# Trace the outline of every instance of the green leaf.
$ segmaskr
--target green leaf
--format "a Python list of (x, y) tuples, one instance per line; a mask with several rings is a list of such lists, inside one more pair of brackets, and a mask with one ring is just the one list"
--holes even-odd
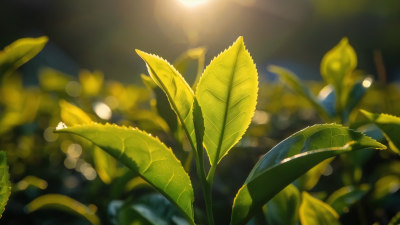
[(0, 218), (1, 218), (8, 200), (11, 193), (11, 189), (10, 185), (8, 168), (7, 161), (6, 152), (2, 151), (0, 151)]
[(234, 44), (211, 61), (205, 70), (199, 82), (196, 92), (196, 96), (203, 113), (205, 129), (204, 138), (204, 144), (210, 160), (210, 165), (216, 165), (241, 138), (248, 127), (255, 110), (258, 86), (257, 73), (256, 67), (249, 53), (246, 49), (242, 37), (239, 37)]
[(311, 190), (318, 182), (321, 176), (324, 172), (329, 164), (334, 158), (330, 158), (323, 161), (308, 171), (303, 175), (296, 180), (295, 183), (297, 187), (301, 190)]
[(44, 36), (37, 38), (22, 38), (17, 40), (4, 48), (3, 51), (0, 51), (0, 76), (10, 74), (18, 68), (27, 62), (39, 53), (43, 48), (47, 42), (48, 38)]
[(190, 179), (181, 164), (174, 155), (171, 149), (167, 147), (156, 138), (147, 133), (137, 129), (112, 125), (91, 124), (89, 125), (81, 125), (58, 129), (57, 132), (77, 134), (91, 141), (105, 151), (129, 168), (140, 175), (144, 179), (153, 186), (181, 209), (185, 214), (190, 223), (194, 224), (193, 219), (193, 208), (192, 204), (194, 199), (193, 191)]
[(93, 123), (93, 122), (89, 116), (82, 110), (76, 106), (64, 100), (60, 100), (59, 104), (60, 108), (60, 115), (63, 122), (68, 126), (78, 125), (89, 124)]
[(346, 98), (346, 102), (344, 106), (343, 117), (346, 120), (343, 122), (347, 122), (350, 114), (355, 107), (359, 104), (366, 92), (372, 84), (372, 80), (371, 76), (361, 80), (357, 82), (353, 85)]
[(266, 205), (266, 218), (269, 225), (296, 225), (298, 222), (298, 212), (300, 205), (301, 200), (300, 193), (297, 188), (293, 185), (289, 185), (272, 198)]
[(299, 212), (300, 216), (300, 220), (302, 225), (340, 225), (339, 216), (336, 211), (327, 204), (320, 200), (313, 197), (306, 192), (302, 192), (302, 201)]
[(59, 194), (47, 194), (39, 197), (35, 199), (26, 206), (26, 210), (30, 213), (42, 209), (56, 209), (60, 210), (80, 216), (81, 216), (91, 223), (93, 225), (100, 225), (100, 220), (96, 214), (95, 206), (88, 207), (77, 201), (67, 196)]
[[(345, 76), (350, 75), (357, 66), (357, 57), (355, 51), (349, 43), (347, 38), (342, 38), (339, 44), (325, 54), (322, 60), (321, 65), (321, 74), (324, 80), (329, 84), (333, 85), (337, 93), (343, 93), (342, 92), (342, 87)], [(338, 94), (339, 97), (342, 94)]]
[(46, 91), (52, 91), (65, 92), (66, 88), (66, 86), (72, 79), (70, 76), (59, 71), (55, 70), (51, 68), (45, 68), (40, 70), (39, 75), (39, 82), (42, 89)]
[(385, 146), (370, 138), (362, 134), (336, 124), (323, 124), (309, 127), (294, 134), (277, 145), (268, 152), (259, 160), (238, 192), (235, 198), (233, 206), (231, 222), (232, 225), (245, 224), (251, 217), (254, 213), (254, 211), (258, 209), (286, 186), (302, 175), (316, 165), (326, 159), (337, 155), (355, 150), (372, 148), (377, 149), (385, 149)]
[[(118, 209), (114, 210), (115, 212), (111, 215), (113, 218), (115, 224), (122, 225), (144, 224), (149, 225), (189, 225), (181, 216), (179, 211), (165, 198), (159, 194), (150, 194), (141, 197), (133, 201), (128, 201), (122, 204)], [(180, 221), (177, 223), (174, 221)]]
[(192, 108), (193, 101), (194, 95), (192, 90), (186, 82), (180, 73), (171, 65), (165, 60), (155, 55), (146, 53), (136, 49), (137, 54), (145, 61), (150, 75), (154, 81), (164, 92), (166, 94), (172, 108), (175, 112), (185, 131), (187, 136), (190, 140), (193, 149), (197, 148), (196, 147), (196, 138), (194, 132), (193, 117), (191, 108)]
[(181, 74), (186, 75), (187, 73), (188, 68), (191, 61), (196, 60), (197, 62), (197, 72), (194, 83), (193, 83), (192, 87), (196, 87), (199, 80), (204, 69), (206, 48), (202, 47), (198, 47), (198, 48), (189, 49), (178, 57), (178, 59), (174, 62), (174, 66)]
[(397, 213), (390, 221), (388, 225), (396, 225), (400, 224), (400, 212), (397, 212)]
[(365, 196), (370, 189), (369, 185), (365, 184), (359, 187), (349, 186), (343, 187), (331, 194), (329, 198), (328, 198), (326, 202), (340, 215), (344, 213), (348, 212), (350, 206), (357, 202), (364, 196)]
[[(117, 170), (117, 163), (115, 159), (95, 145), (92, 145), (93, 157), (94, 165), (99, 176), (102, 181), (107, 184), (111, 183), (111, 182), (115, 175)], [(60, 108), (61, 118), (64, 123), (68, 126), (91, 124), (94, 123), (89, 116), (85, 112), (79, 108), (63, 100), (59, 101)]]
[(79, 76), (80, 83), (82, 87), (83, 93), (88, 96), (95, 96), (99, 94), (103, 85), (104, 76), (102, 72), (98, 71), (90, 72), (87, 70), (84, 70), (80, 71)]
[(279, 75), (280, 80), (297, 94), (301, 96), (305, 99), (320, 113), (324, 116), (329, 117), (330, 116), (325, 110), (322, 106), (318, 99), (315, 96), (310, 90), (309, 88), (305, 86), (302, 82), (295, 74), (290, 71), (278, 66), (268, 66), (269, 71), (278, 75)]
[(400, 140), (399, 136), (400, 130), (400, 117), (398, 117), (386, 114), (377, 114), (368, 112), (364, 110), (360, 110), (367, 118), (369, 120), (377, 126), (379, 127), (379, 128), (383, 133), (387, 140), (389, 144), (390, 149), (394, 152), (398, 154), (400, 154)]

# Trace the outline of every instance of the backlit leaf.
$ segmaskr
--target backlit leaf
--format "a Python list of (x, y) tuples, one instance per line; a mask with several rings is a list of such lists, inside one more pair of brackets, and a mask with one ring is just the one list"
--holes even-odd
[(302, 192), (302, 201), (299, 212), (300, 216), (300, 220), (302, 225), (340, 225), (339, 216), (336, 211), (327, 204), (320, 200), (313, 197), (306, 192)]
[(9, 169), (7, 164), (6, 153), (7, 152), (1, 151), (0, 152), (0, 219), (4, 211), (11, 192), (11, 189), (9, 179)]
[(343, 92), (341, 90), (345, 76), (350, 75), (357, 65), (357, 57), (355, 51), (349, 43), (347, 38), (343, 38), (336, 46), (325, 54), (322, 60), (321, 65), (321, 74), (323, 78), (328, 84), (332, 84), (337, 92)]
[(78, 125), (87, 124), (93, 123), (90, 117), (82, 110), (78, 107), (64, 100), (59, 101), (60, 108), (60, 112), (62, 121), (68, 126)]
[(136, 50), (137, 54), (145, 61), (150, 75), (153, 79), (156, 84), (163, 90), (167, 97), (170, 103), (171, 107), (175, 112), (185, 131), (189, 139), (193, 149), (195, 149), (196, 145), (196, 140), (194, 132), (193, 117), (191, 108), (192, 108), (193, 101), (194, 95), (192, 90), (186, 82), (180, 73), (171, 65), (165, 60), (155, 55), (146, 53), (140, 50)]
[(37, 55), (43, 48), (47, 42), (48, 38), (44, 36), (36, 38), (22, 38), (17, 40), (4, 48), (0, 53), (0, 76), (6, 75), (11, 73)]
[(89, 140), (114, 157), (127, 167), (136, 172), (144, 179), (155, 187), (159, 191), (166, 196), (169, 200), (177, 205), (185, 214), (190, 223), (193, 223), (193, 207), (192, 205), (194, 197), (190, 179), (181, 164), (174, 155), (171, 149), (167, 147), (156, 138), (144, 132), (137, 129), (117, 126), (113, 125), (89, 124), (91, 125), (80, 125), (57, 130), (58, 132), (75, 134), (83, 137)]
[(233, 206), (231, 222), (232, 225), (245, 224), (257, 210), (285, 187), (313, 167), (324, 160), (337, 155), (355, 150), (364, 149), (385, 149), (385, 146), (362, 134), (336, 124), (325, 124), (321, 125), (315, 125), (302, 130), (289, 137), (277, 145), (268, 152), (259, 160), (238, 192), (235, 198)]
[(360, 111), (373, 123), (381, 129), (389, 144), (390, 149), (394, 151), (395, 153), (400, 154), (400, 140), (399, 136), (400, 132), (400, 117), (398, 117), (386, 114), (377, 114), (368, 112), (364, 110)]
[(239, 37), (234, 44), (211, 61), (205, 70), (200, 80), (196, 90), (196, 96), (203, 113), (205, 129), (204, 138), (204, 144), (210, 159), (211, 165), (216, 165), (241, 138), (248, 127), (255, 110), (258, 87), (257, 72), (256, 67), (249, 53), (246, 49), (242, 37)]
[(96, 212), (92, 207), (88, 207), (77, 201), (67, 196), (59, 194), (47, 194), (39, 197), (35, 199), (26, 206), (27, 212), (31, 213), (38, 210), (45, 209), (55, 209), (60, 210), (80, 216), (81, 216), (87, 220), (93, 225), (100, 225), (100, 219), (97, 217)]

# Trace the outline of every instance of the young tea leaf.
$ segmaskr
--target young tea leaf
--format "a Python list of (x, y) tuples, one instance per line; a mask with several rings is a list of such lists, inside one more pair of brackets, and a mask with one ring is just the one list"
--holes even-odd
[(302, 192), (302, 201), (299, 212), (300, 216), (300, 220), (302, 225), (340, 225), (339, 216), (336, 211), (327, 204), (320, 200), (313, 197), (306, 192)]
[(296, 133), (284, 140), (269, 151), (259, 160), (238, 192), (235, 198), (232, 211), (231, 224), (234, 225), (245, 224), (257, 210), (285, 187), (313, 167), (324, 160), (337, 155), (355, 150), (366, 149), (385, 149), (385, 146), (370, 138), (362, 134), (336, 124), (323, 124), (309, 127)]
[(194, 132), (193, 117), (191, 108), (192, 108), (193, 101), (194, 95), (192, 90), (186, 82), (180, 73), (171, 65), (165, 60), (155, 55), (150, 54), (143, 52), (139, 50), (136, 50), (137, 54), (145, 61), (150, 75), (153, 79), (156, 84), (165, 92), (172, 108), (175, 112), (179, 120), (183, 126), (187, 136), (190, 140), (193, 149), (196, 149), (196, 138)]
[(30, 213), (42, 209), (56, 209), (71, 213), (76, 215), (81, 216), (91, 223), (93, 225), (100, 225), (100, 220), (96, 214), (96, 212), (92, 207), (88, 207), (77, 201), (67, 196), (59, 194), (47, 194), (39, 197), (35, 199), (26, 206), (26, 210)]
[(9, 179), (8, 164), (7, 166), (6, 152), (2, 151), (0, 151), (0, 219), (4, 211), (11, 192), (11, 189)]
[(400, 117), (398, 117), (386, 114), (376, 114), (368, 112), (364, 110), (360, 110), (367, 118), (369, 120), (377, 126), (379, 127), (379, 128), (384, 134), (389, 144), (390, 149), (394, 152), (398, 154), (400, 154), (400, 140), (399, 136), (400, 132)]
[(179, 209), (183, 211), (190, 223), (194, 225), (193, 218), (193, 208), (192, 204), (194, 199), (193, 191), (190, 179), (181, 164), (174, 155), (171, 149), (167, 147), (156, 138), (144, 132), (137, 129), (117, 126), (113, 125), (89, 124), (91, 125), (84, 125), (74, 126), (67, 128), (60, 129), (56, 132), (76, 134), (89, 140), (114, 157), (126, 166), (138, 174), (149, 183), (153, 185), (156, 189), (166, 196), (169, 200), (177, 205)]
[(205, 129), (204, 138), (204, 144), (210, 160), (211, 165), (216, 165), (241, 138), (248, 127), (255, 110), (258, 86), (257, 73), (256, 67), (249, 53), (246, 49), (242, 37), (239, 37), (234, 44), (211, 61), (205, 70), (200, 80), (196, 90), (196, 96), (203, 113)]
[(37, 55), (43, 48), (47, 42), (48, 38), (44, 36), (37, 38), (21, 38), (7, 46), (0, 52), (0, 76), (6, 75), (11, 73)]
[[(322, 60), (321, 65), (321, 74), (324, 80), (329, 84), (333, 85), (337, 93), (341, 93), (342, 86), (344, 78), (348, 75), (356, 68), (357, 64), (357, 57), (355, 51), (349, 43), (347, 38), (343, 38), (338, 45), (337, 45), (332, 49), (325, 54)], [(340, 94), (337, 95), (340, 96)]]

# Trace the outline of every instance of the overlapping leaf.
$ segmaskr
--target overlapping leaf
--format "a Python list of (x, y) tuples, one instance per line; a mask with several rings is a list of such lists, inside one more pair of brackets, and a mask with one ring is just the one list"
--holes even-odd
[(254, 212), (285, 187), (314, 166), (326, 159), (343, 153), (361, 149), (385, 149), (385, 146), (362, 134), (336, 124), (326, 124), (322, 125), (314, 125), (296, 133), (283, 141), (277, 145), (262, 157), (252, 170), (245, 182), (236, 195), (233, 206), (231, 221), (232, 225), (244, 224), (250, 219)]
[(343, 187), (336, 191), (328, 198), (326, 202), (340, 215), (348, 211), (350, 206), (355, 203), (359, 201), (361, 198), (365, 196), (370, 189), (369, 185), (365, 184), (358, 187), (352, 186), (347, 186)]
[(168, 148), (157, 139), (142, 131), (133, 128), (121, 127), (114, 125), (88, 124), (90, 125), (82, 125), (59, 129), (58, 132), (75, 134), (83, 137), (89, 140), (114, 157), (129, 168), (138, 174), (174, 203), (183, 211), (189, 222), (193, 224), (193, 208), (192, 204), (194, 199), (192, 186), (188, 175), (180, 163), (169, 148)]
[(172, 108), (175, 112), (179, 120), (183, 126), (186, 133), (192, 145), (193, 149), (195, 149), (196, 143), (196, 138), (194, 132), (193, 117), (191, 107), (192, 107), (194, 95), (192, 90), (186, 82), (180, 73), (171, 65), (165, 60), (155, 55), (150, 54), (143, 52), (139, 50), (136, 50), (137, 54), (145, 61), (150, 75), (154, 81), (164, 92), (166, 94)]
[(376, 114), (368, 112), (364, 110), (360, 111), (373, 123), (381, 129), (385, 136), (388, 141), (390, 149), (397, 153), (398, 154), (400, 154), (400, 140), (399, 136), (400, 132), (400, 117), (398, 117), (386, 114)]
[(313, 197), (309, 194), (303, 191), (302, 197), (302, 201), (299, 212), (300, 216), (300, 220), (302, 225), (322, 225), (324, 224), (329, 225), (340, 225), (339, 216), (336, 211), (327, 204), (320, 200)]
[(205, 70), (200, 80), (196, 90), (196, 96), (203, 113), (205, 129), (204, 138), (204, 142), (210, 161), (211, 165), (217, 164), (241, 138), (249, 125), (255, 110), (258, 86), (257, 71), (253, 61), (250, 55), (246, 49), (242, 37), (239, 37), (234, 44), (211, 61)]
[(299, 219), (298, 212), (300, 206), (301, 200), (301, 196), (299, 190), (293, 185), (289, 185), (272, 198), (266, 205), (266, 219), (269, 225), (296, 225)]

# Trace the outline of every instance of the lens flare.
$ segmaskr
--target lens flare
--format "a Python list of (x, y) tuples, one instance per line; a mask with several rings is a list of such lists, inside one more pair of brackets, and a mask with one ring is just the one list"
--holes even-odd
[(179, 0), (181, 3), (189, 7), (194, 7), (200, 5), (201, 5), (207, 2), (209, 0)]

